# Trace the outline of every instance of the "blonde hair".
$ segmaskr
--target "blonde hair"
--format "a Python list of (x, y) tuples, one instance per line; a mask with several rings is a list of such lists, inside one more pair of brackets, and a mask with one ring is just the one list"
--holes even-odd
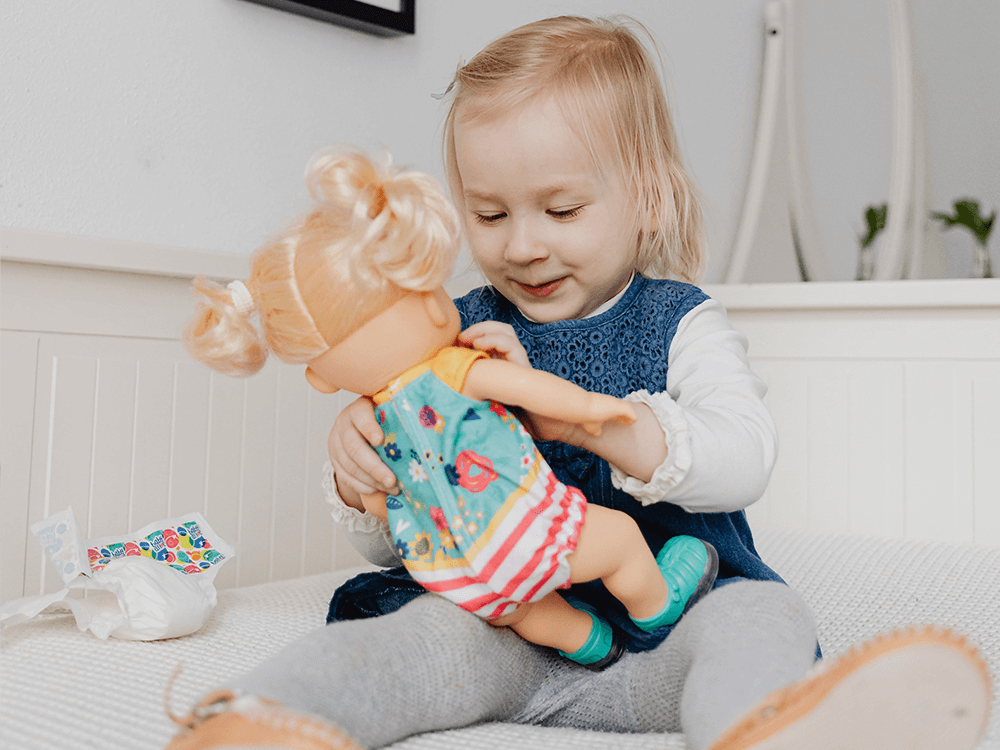
[(444, 125), (444, 162), (453, 201), (464, 209), (461, 177), (456, 160), (454, 135), (457, 121), (470, 123), (510, 115), (531, 102), (554, 100), (589, 149), (599, 169), (603, 167), (599, 154), (610, 156), (625, 183), (636, 211), (633, 221), (637, 235), (636, 268), (647, 276), (696, 281), (704, 269), (705, 244), (699, 194), (683, 165), (663, 85), (650, 53), (630, 26), (640, 29), (656, 49), (650, 33), (633, 19), (591, 19), (567, 16), (547, 19), (522, 26), (495, 40), (457, 71), (451, 87), (453, 99)]
[(251, 376), (262, 367), (270, 351), (287, 363), (304, 363), (326, 352), (410, 292), (432, 291), (442, 285), (449, 275), (460, 245), (456, 213), (436, 180), (426, 174), (409, 171), (396, 172), (390, 165), (379, 165), (363, 154), (345, 151), (325, 153), (314, 159), (307, 171), (307, 183), (315, 205), (310, 213), (251, 256), (251, 273), (246, 283), (260, 321), (260, 328), (236, 308), (230, 290), (203, 277), (194, 280), (194, 289), (204, 297), (183, 336), (187, 350), (197, 359), (226, 375)]

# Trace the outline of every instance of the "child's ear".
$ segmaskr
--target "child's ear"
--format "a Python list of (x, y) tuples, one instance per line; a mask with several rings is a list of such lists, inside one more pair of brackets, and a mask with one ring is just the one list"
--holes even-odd
[(431, 321), (436, 327), (441, 328), (448, 324), (448, 318), (435, 292), (425, 292), (423, 297), (426, 310)]
[(331, 394), (337, 392), (339, 388), (328, 383), (316, 372), (312, 368), (307, 366), (305, 375), (308, 382), (315, 390), (325, 394)]

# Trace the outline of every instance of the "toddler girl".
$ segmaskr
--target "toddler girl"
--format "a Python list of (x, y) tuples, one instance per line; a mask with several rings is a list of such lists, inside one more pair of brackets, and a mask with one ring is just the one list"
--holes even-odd
[[(636, 521), (651, 551), (681, 533), (709, 541), (719, 552), (719, 576), (714, 588), (675, 626), (644, 633), (599, 583), (573, 587), (572, 594), (609, 620), (629, 652), (607, 670), (595, 674), (391, 576), (367, 577), (338, 592), (331, 608), (334, 623), (295, 643), (195, 708), (174, 748), (212, 747), (252, 738), (289, 747), (349, 747), (345, 733), (367, 747), (380, 747), (417, 733), (495, 721), (617, 732), (682, 732), (692, 749), (860, 746), (848, 737), (871, 739), (881, 748), (924, 746), (972, 747), (985, 722), (981, 670), (952, 635), (923, 631), (893, 634), (807, 676), (816, 656), (816, 627), (806, 605), (757, 555), (743, 509), (763, 493), (776, 455), (775, 428), (762, 402), (765, 386), (748, 368), (745, 339), (731, 328), (722, 307), (693, 285), (704, 259), (698, 202), (682, 165), (658, 74), (638, 37), (623, 23), (558, 17), (521, 27), (490, 44), (456, 74), (445, 132), (445, 161), (450, 185), (471, 250), (491, 284), (458, 300), (466, 344), (632, 402), (638, 419), (631, 425), (608, 425), (597, 437), (568, 423), (529, 413), (523, 415), (559, 480), (582, 489), (590, 502), (626, 512)], [(363, 510), (362, 495), (393, 489), (395, 479), (371, 448), (385, 439), (368, 401), (356, 401), (339, 416), (331, 433), (328, 489), (338, 517), (366, 558), (383, 565), (398, 565), (384, 521)], [(957, 675), (963, 711), (927, 677), (926, 652), (941, 654)], [(305, 734), (324, 731), (327, 744), (306, 744)], [(380, 614), (370, 619), (344, 620), (344, 614)], [(267, 728), (292, 727), (279, 736)]]

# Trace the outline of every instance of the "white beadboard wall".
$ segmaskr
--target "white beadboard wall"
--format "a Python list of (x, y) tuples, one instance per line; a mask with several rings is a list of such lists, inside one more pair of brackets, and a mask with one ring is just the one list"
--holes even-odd
[(2, 276), (2, 339), (0, 508), (6, 521), (0, 529), (0, 583), (3, 600), (62, 588), (28, 526), (54, 512), (72, 506), (85, 538), (122, 534), (158, 520), (200, 510), (218, 534), (237, 548), (237, 556), (218, 573), (219, 588), (283, 579), (356, 564), (362, 560), (334, 525), (322, 496), (321, 467), (326, 458), (326, 437), (346, 395), (323, 396), (307, 386), (301, 367), (287, 366), (273, 359), (254, 377), (236, 380), (213, 372), (187, 355), (178, 338), (195, 304), (189, 289), (191, 276), (204, 271), (224, 279), (246, 278), (246, 258), (149, 247), (152, 260), (144, 267), (143, 253), (133, 254), (125, 271), (109, 270), (119, 259), (91, 240), (4, 229)]
[(752, 366), (768, 382), (767, 404), (776, 421), (780, 442), (778, 461), (766, 494), (747, 511), (752, 525), (1000, 545), (1000, 280), (943, 280), (857, 283), (709, 286), (706, 291), (726, 304), (734, 326), (748, 336)]
[[(310, 390), (299, 368), (272, 361), (257, 375), (241, 381), (216, 374), (187, 357), (178, 339), (193, 306), (189, 279), (199, 272), (225, 280), (246, 277), (246, 258), (3, 228), (0, 232), (0, 314), (2, 318), (0, 379), (0, 599), (61, 588), (28, 526), (54, 512), (72, 505), (87, 537), (122, 534), (154, 521), (199, 509), (222, 537), (237, 547), (237, 557), (219, 573), (220, 587), (278, 580), (356, 564), (360, 558), (330, 519), (320, 483), (327, 434), (347, 395), (325, 396)], [(748, 510), (753, 526), (826, 530), (1000, 545), (1000, 279), (903, 282), (710, 286), (705, 290), (725, 303), (735, 326), (748, 336), (753, 365), (769, 384), (768, 403), (777, 423), (781, 442), (779, 460), (766, 495)], [(460, 293), (468, 280), (455, 280), (450, 291)]]

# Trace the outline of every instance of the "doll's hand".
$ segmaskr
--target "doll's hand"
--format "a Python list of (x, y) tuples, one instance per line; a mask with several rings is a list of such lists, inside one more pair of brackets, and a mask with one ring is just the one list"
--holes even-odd
[(588, 443), (590, 438), (600, 436), (609, 422), (625, 425), (632, 425), (636, 420), (636, 414), (631, 404), (618, 398), (598, 393), (587, 393), (584, 414), (573, 420), (550, 417), (518, 409), (518, 417), (535, 440), (558, 441), (581, 447)]
[(529, 368), (531, 367), (526, 351), (518, 339), (512, 326), (494, 321), (485, 321), (476, 324), (461, 332), (458, 337), (459, 343), (488, 353), (495, 358), (505, 359), (513, 363)]
[(372, 447), (382, 444), (384, 434), (376, 421), (372, 404), (367, 398), (358, 398), (339, 413), (329, 436), (328, 449), (338, 490), (345, 502), (359, 509), (363, 509), (361, 496), (385, 492), (396, 493), (396, 478)]
[(595, 437), (600, 435), (606, 422), (611, 422), (626, 425), (632, 425), (636, 420), (636, 414), (631, 404), (623, 400), (608, 395), (596, 393), (590, 393), (590, 404), (588, 408), (590, 419), (580, 424), (588, 434)]

